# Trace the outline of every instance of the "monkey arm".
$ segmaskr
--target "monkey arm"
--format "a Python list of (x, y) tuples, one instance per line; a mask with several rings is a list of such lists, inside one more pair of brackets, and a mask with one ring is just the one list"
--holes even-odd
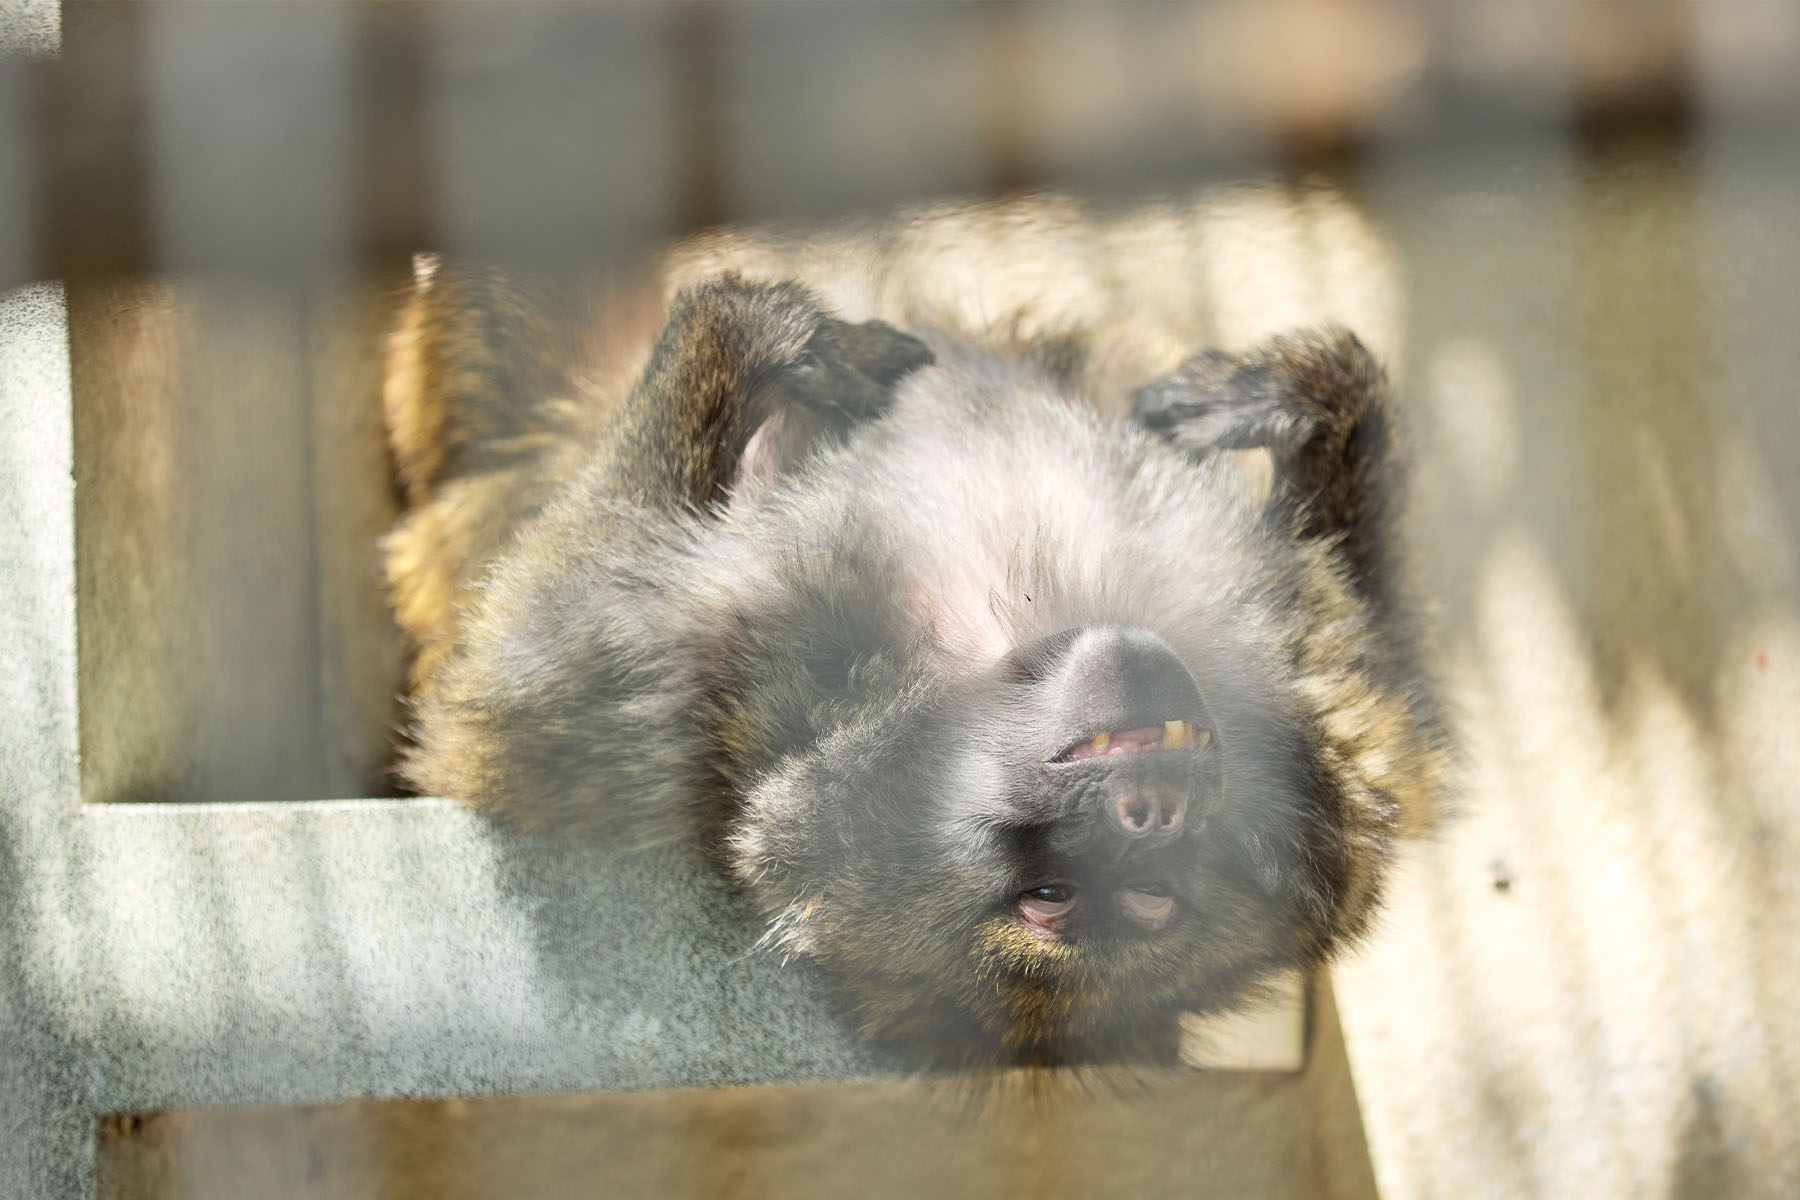
[[(1352, 839), (1381, 846), (1398, 832), (1429, 828), (1440, 806), (1451, 760), (1421, 648), (1396, 536), (1404, 469), (1385, 373), (1361, 342), (1344, 329), (1328, 328), (1277, 336), (1241, 356), (1206, 350), (1135, 394), (1133, 415), (1144, 427), (1198, 457), (1229, 449), (1266, 449), (1276, 472), (1268, 513), (1274, 532), (1296, 538), (1323, 569), (1308, 570), (1292, 602), (1296, 658), (1317, 701), (1318, 734)], [(1358, 930), (1379, 889), (1379, 873), (1359, 868), (1346, 876), (1340, 896), (1340, 933)]]

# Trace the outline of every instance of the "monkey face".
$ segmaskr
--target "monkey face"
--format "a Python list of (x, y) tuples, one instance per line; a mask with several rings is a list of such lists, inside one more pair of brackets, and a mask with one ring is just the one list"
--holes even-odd
[(1169, 640), (1143, 627), (1087, 624), (1034, 638), (974, 677), (948, 681), (928, 650), (843, 710), (845, 718), (752, 789), (731, 851), (737, 874), (759, 895), (780, 897), (769, 938), (824, 964), (847, 992), (864, 1031), (948, 1062), (1159, 1061), (1173, 1054), (1177, 1012), (1227, 1005), (1267, 970), (1307, 959), (1331, 902), (1335, 842), (1308, 804), (1292, 758), (1266, 751), (1295, 737), (1276, 711), (1200, 654), (1190, 663)]
[(1018, 925), (1044, 941), (1058, 943), (1105, 935), (1116, 924), (1126, 933), (1161, 934), (1176, 921), (1181, 905), (1174, 879), (1192, 873), (1192, 847), (1221, 798), (1221, 749), (1210, 712), (1191, 673), (1167, 644), (1148, 630), (1101, 626), (1064, 630), (1020, 648), (1003, 665), (1006, 695), (996, 707), (996, 720), (1013, 723), (1023, 752), (1009, 762), (1001, 809), (984, 815), (1010, 832), (1023, 886), (1010, 910)]

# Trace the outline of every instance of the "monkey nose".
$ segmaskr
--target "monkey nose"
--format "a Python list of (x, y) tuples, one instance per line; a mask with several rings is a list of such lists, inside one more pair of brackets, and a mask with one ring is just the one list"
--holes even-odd
[(1127, 787), (1114, 796), (1111, 806), (1111, 815), (1117, 829), (1128, 838), (1150, 845), (1159, 845), (1173, 840), (1181, 834), (1186, 818), (1188, 803), (1186, 796), (1168, 793), (1156, 788)]

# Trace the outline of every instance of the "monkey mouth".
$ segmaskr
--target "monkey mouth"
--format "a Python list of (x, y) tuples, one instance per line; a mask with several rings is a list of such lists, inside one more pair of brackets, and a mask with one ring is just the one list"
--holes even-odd
[(1104, 730), (1065, 748), (1049, 761), (1056, 763), (1070, 763), (1092, 759), (1134, 754), (1157, 750), (1182, 751), (1197, 751), (1205, 748), (1211, 741), (1211, 731), (1190, 721), (1176, 719), (1122, 730)]

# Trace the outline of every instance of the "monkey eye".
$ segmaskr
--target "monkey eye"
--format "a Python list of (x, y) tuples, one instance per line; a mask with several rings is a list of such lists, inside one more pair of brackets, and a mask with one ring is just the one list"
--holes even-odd
[(1076, 887), (1063, 883), (1052, 883), (1029, 889), (1019, 894), (1014, 903), (1014, 913), (1017, 920), (1024, 928), (1046, 940), (1057, 941), (1064, 935), (1064, 928), (1075, 905)]
[(1176, 903), (1167, 884), (1155, 881), (1127, 884), (1114, 894), (1120, 912), (1130, 921), (1147, 931), (1154, 932), (1166, 928), (1176, 916)]

